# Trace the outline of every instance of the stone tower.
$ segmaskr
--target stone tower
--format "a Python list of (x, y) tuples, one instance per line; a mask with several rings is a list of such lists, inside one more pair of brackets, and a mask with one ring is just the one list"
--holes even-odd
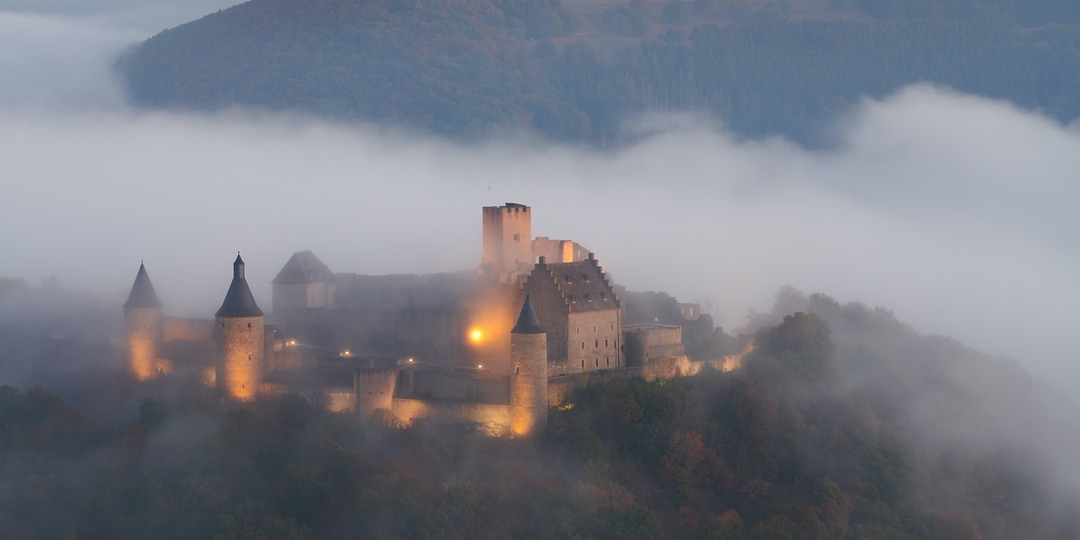
[(158, 352), (162, 321), (162, 304), (157, 296), (144, 265), (141, 264), (127, 300), (123, 305), (127, 346), (127, 357), (130, 374), (139, 380), (145, 380), (158, 376)]
[(354, 389), (355, 403), (354, 410), (363, 418), (368, 418), (379, 409), (391, 410), (393, 406), (393, 396), (398, 377), (398, 372), (394, 364), (369, 360), (354, 368)]
[(532, 264), (531, 209), (527, 206), (515, 203), (507, 203), (502, 207), (483, 207), (483, 247), (481, 269), (485, 272), (498, 277), (501, 282), (512, 282), (523, 268), (527, 270)]
[(531, 436), (543, 430), (546, 425), (548, 408), (547, 337), (545, 329), (541, 326), (530, 297), (527, 295), (523, 304), (518, 321), (511, 333), (510, 413), (510, 426), (512, 435), (520, 437)]
[(233, 278), (221, 308), (215, 313), (215, 338), (220, 356), (219, 378), (226, 393), (232, 399), (243, 402), (254, 401), (261, 380), (265, 357), (264, 330), (264, 314), (256, 304), (245, 277), (245, 265), (239, 254), (233, 264)]

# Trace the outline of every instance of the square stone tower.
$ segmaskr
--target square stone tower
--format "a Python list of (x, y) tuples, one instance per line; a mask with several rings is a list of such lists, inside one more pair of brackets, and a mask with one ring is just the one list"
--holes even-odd
[(508, 283), (513, 281), (519, 275), (528, 271), (533, 263), (531, 224), (531, 208), (525, 205), (509, 202), (500, 207), (483, 207), (483, 248), (481, 266), (483, 273), (498, 277), (499, 281)]

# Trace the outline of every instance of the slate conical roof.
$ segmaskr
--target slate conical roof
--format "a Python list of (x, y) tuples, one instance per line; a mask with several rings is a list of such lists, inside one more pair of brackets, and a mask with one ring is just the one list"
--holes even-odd
[(127, 300), (123, 306), (125, 309), (132, 308), (160, 308), (164, 306), (157, 296), (144, 265), (141, 263), (135, 280)]
[(511, 331), (511, 333), (522, 334), (536, 334), (547, 333), (541, 324), (529, 295), (527, 295), (522, 307), (517, 323)]
[(234, 276), (221, 307), (216, 313), (215, 317), (255, 317), (264, 315), (256, 303), (245, 278), (245, 265), (239, 253), (233, 264), (234, 268)]

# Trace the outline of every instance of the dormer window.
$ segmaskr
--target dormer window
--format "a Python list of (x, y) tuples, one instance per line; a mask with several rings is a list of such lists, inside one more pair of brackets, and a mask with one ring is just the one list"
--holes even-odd
[(570, 297), (569, 298), (571, 303), (576, 303), (576, 299), (575, 295), (570, 295)]
[(588, 275), (587, 274), (583, 274), (582, 277), (584, 281), (584, 282), (588, 283), (590, 280)]
[(569, 283), (571, 282), (571, 278), (569, 275), (565, 275), (564, 278), (565, 282)]
[(585, 293), (585, 299), (586, 301), (590, 301), (591, 299), (591, 294), (589, 293)]

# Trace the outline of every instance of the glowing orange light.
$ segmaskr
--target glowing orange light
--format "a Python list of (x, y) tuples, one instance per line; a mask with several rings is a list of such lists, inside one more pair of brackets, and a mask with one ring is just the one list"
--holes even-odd
[(480, 329), (475, 329), (470, 332), (470, 337), (471, 341), (476, 342), (480, 342), (483, 337), (483, 333)]

